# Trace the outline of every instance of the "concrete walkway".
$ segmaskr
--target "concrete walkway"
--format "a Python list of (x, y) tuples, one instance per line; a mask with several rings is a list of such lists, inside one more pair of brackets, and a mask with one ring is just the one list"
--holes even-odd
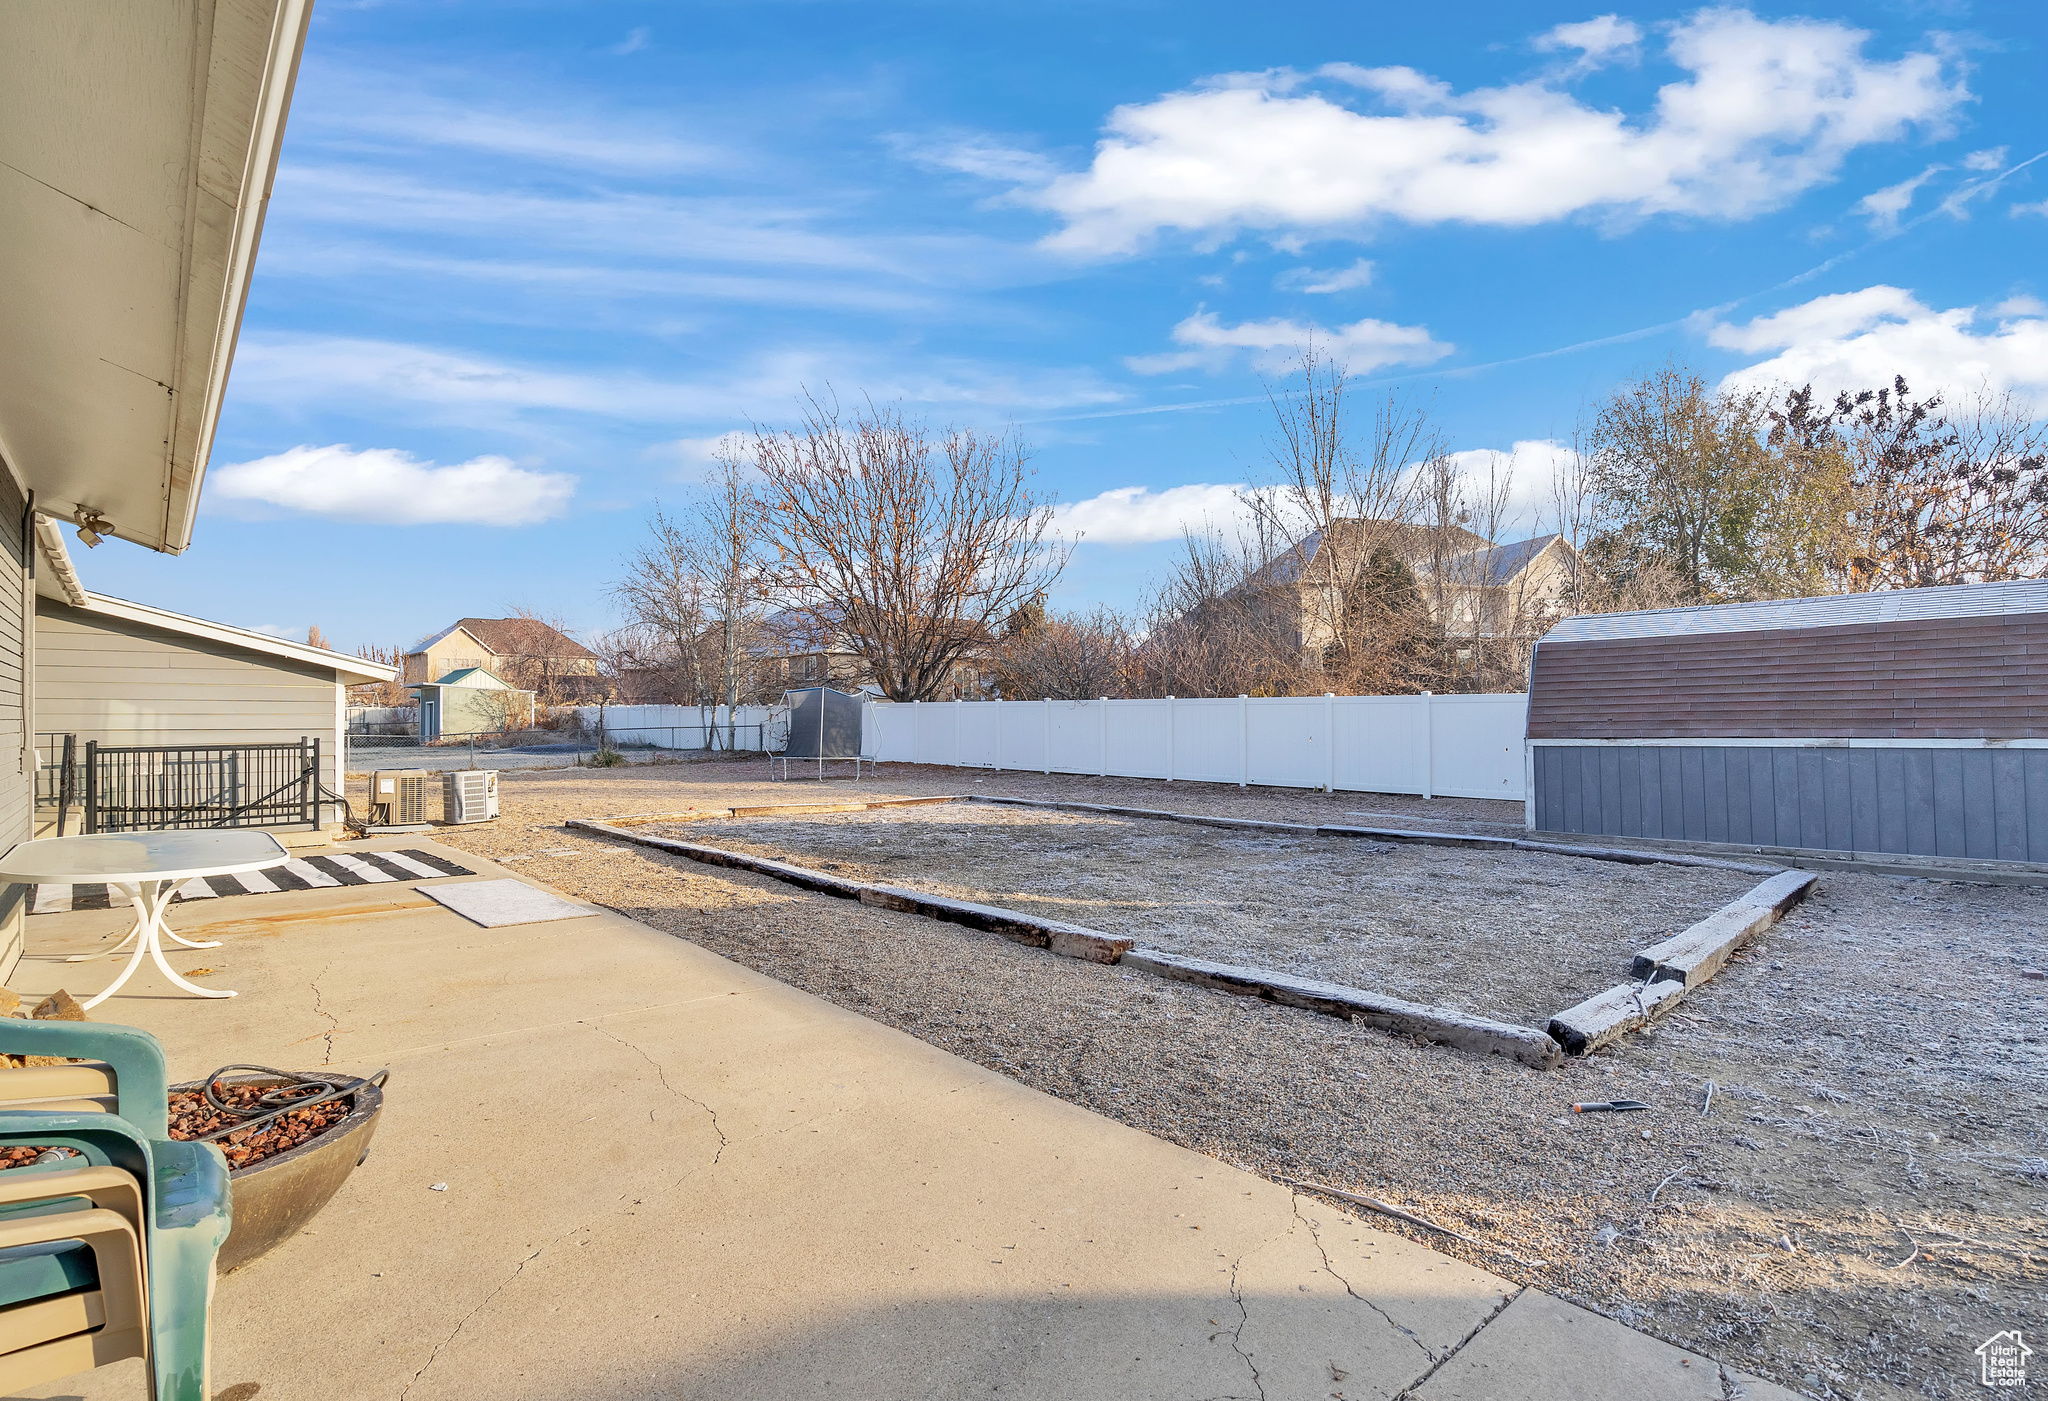
[[(176, 1076), (195, 1078), (226, 1062), (393, 1071), (371, 1157), (306, 1233), (218, 1284), (213, 1387), (257, 1382), (262, 1401), (361, 1398), (1010, 1398), (1499, 1401), (1777, 1401), (1791, 1394), (1365, 1225), (1324, 1203), (1085, 1112), (612, 913), (486, 930), (402, 887), (238, 897), (173, 908), (172, 927), (225, 943), (173, 962), (241, 995), (228, 1002), (188, 999), (145, 972), (96, 1012), (158, 1034)], [(125, 910), (32, 917), (17, 991), (92, 993), (116, 966), (54, 962), (120, 936)], [(132, 1363), (28, 1393), (92, 1399), (141, 1395)], [(511, 873), (443, 848), (486, 878)]]

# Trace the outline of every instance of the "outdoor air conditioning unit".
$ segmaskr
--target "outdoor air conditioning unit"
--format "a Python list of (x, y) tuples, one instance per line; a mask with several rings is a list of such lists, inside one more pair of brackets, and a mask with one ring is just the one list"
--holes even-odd
[(455, 825), (494, 820), (499, 816), (498, 786), (499, 772), (492, 770), (460, 770), (444, 773), (444, 820)]
[(430, 773), (423, 769), (373, 771), (371, 778), (366, 822), (376, 827), (423, 828), (429, 823), (427, 808)]

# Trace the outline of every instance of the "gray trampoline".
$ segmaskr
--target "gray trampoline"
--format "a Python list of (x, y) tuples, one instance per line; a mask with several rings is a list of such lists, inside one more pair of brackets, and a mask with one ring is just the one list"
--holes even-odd
[(827, 762), (853, 762), (857, 781), (862, 762), (872, 767), (875, 760), (863, 755), (863, 697), (822, 686), (786, 692), (783, 700), (790, 713), (783, 751), (769, 756), (772, 777), (776, 760), (781, 759), (783, 779), (788, 779), (790, 760), (815, 762), (817, 778), (823, 780)]

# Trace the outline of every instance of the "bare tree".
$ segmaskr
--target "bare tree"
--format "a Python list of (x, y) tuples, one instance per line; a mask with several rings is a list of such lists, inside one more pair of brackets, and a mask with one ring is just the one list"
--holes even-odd
[(702, 584), (713, 626), (718, 698), (727, 708), (727, 747), (736, 744), (733, 714), (751, 677), (751, 652), (769, 583), (763, 544), (764, 509), (753, 468), (737, 442), (727, 438), (714, 451), (714, 472), (694, 511), (693, 528), (679, 538), (683, 556)]
[(1255, 521), (1232, 537), (1211, 522), (1184, 532), (1182, 549), (1147, 605), (1147, 634), (1135, 653), (1134, 689), (1145, 695), (1289, 695), (1308, 689), (1321, 671), (1303, 652), (1299, 592), (1277, 563)]
[(502, 677), (516, 687), (534, 692), (536, 704), (551, 707), (572, 699), (570, 677), (588, 675), (588, 659), (572, 656), (548, 640), (550, 633), (572, 641), (574, 636), (564, 616), (525, 606), (515, 606), (509, 610), (510, 619), (532, 625), (519, 631), (527, 640), (525, 649), (502, 664), (509, 675)]
[(403, 645), (394, 645), (388, 648), (366, 643), (356, 649), (355, 655), (361, 659), (395, 668), (400, 673), (389, 681), (363, 683), (348, 687), (348, 699), (351, 704), (374, 706), (402, 706), (414, 703), (414, 697), (405, 689), (403, 676), (404, 650)]
[(994, 674), (1004, 699), (1087, 699), (1128, 694), (1136, 650), (1129, 623), (1111, 608), (1100, 606), (1089, 612), (1047, 615), (1041, 610), (1022, 610), (994, 652)]
[(1422, 478), (1412, 467), (1444, 457), (1425, 407), (1392, 393), (1373, 402), (1370, 424), (1361, 432), (1353, 424), (1347, 371), (1310, 344), (1301, 353), (1298, 388), (1269, 391), (1276, 427), (1267, 444), (1270, 478), (1243, 497), (1257, 525), (1262, 550), (1270, 543), (1275, 558), (1266, 575), (1290, 580), (1299, 598), (1300, 647), (1321, 666), (1326, 686), (1356, 693), (1414, 689), (1411, 672), (1428, 626), (1416, 587), (1417, 539), (1414, 524)]
[(669, 517), (657, 503), (647, 523), (647, 536), (627, 562), (624, 576), (612, 586), (613, 597), (629, 627), (637, 630), (642, 659), (670, 674), (669, 694), (689, 704), (702, 704), (709, 694), (709, 677), (702, 643), (709, 616), (710, 600), (688, 521)]
[(993, 642), (999, 627), (1018, 607), (1044, 591), (1064, 566), (1067, 551), (1047, 538), (1052, 506), (1031, 490), (1027, 452), (1013, 435), (988, 436), (952, 427), (935, 436), (893, 407), (868, 406), (850, 416), (807, 396), (799, 429), (755, 434), (754, 457), (763, 479), (768, 533), (778, 553), (769, 570), (779, 597), (859, 656), (886, 697), (899, 701), (932, 699), (950, 679), (957, 663)]

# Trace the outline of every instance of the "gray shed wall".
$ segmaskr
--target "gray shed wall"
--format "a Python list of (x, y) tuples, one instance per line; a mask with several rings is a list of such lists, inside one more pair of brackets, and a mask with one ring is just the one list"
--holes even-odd
[(1550, 831), (1819, 850), (2048, 863), (2048, 749), (2000, 747), (1900, 747), (1696, 745), (1532, 745), (1535, 827)]
[(77, 735), (81, 753), (88, 739), (111, 745), (296, 743), (302, 736), (320, 739), (327, 786), (339, 793), (338, 689), (334, 673), (314, 665), (74, 608), (58, 600), (36, 600), (36, 729)]

